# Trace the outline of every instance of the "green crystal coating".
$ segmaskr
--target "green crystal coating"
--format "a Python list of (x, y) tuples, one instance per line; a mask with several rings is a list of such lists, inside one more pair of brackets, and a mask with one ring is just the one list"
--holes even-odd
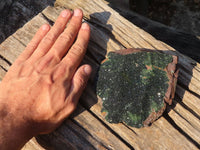
[(116, 123), (123, 122), (130, 126), (137, 127), (143, 126), (143, 122), (153, 111), (157, 112), (165, 105), (163, 100), (166, 92), (168, 88), (168, 82), (169, 80), (167, 74), (164, 70), (169, 63), (172, 62), (172, 57), (173, 56), (157, 52), (139, 52), (123, 55), (114, 52), (108, 53), (108, 60), (102, 64), (100, 67), (97, 85), (97, 94), (102, 98), (103, 104), (102, 112), (106, 112), (106, 120), (111, 123)]

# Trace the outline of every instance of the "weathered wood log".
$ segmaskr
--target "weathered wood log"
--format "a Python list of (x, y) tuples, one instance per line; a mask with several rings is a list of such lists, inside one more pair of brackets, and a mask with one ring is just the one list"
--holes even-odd
[(179, 97), (181, 98), (181, 102), (186, 106), (187, 106), (188, 109), (192, 110), (192, 112), (196, 114), (198, 116), (200, 116), (200, 105), (199, 98), (194, 95), (188, 91), (184, 90), (181, 86), (177, 86), (176, 92)]
[[(129, 48), (133, 47), (138, 48), (156, 49), (169, 51), (170, 50), (174, 50), (173, 48), (159, 41), (158, 41), (153, 37), (149, 34), (140, 29), (125, 19), (117, 13), (114, 11), (103, 2), (101, 1), (102, 0), (93, 2), (94, 1), (76, 1), (78, 0), (71, 1), (61, 0), (57, 0), (56, 5), (66, 6), (67, 7), (72, 9), (77, 8), (82, 8), (84, 12), (85, 16), (85, 19), (92, 23), (97, 24), (102, 27), (106, 30), (110, 32), (110, 36), (114, 36), (115, 39), (121, 43), (124, 47)], [(198, 64), (196, 62), (184, 56), (177, 52), (179, 56), (179, 61), (182, 67), (183, 66), (188, 71), (192, 72), (199, 76), (200, 76), (200, 71), (195, 72), (199, 67), (195, 66)], [(197, 83), (193, 83), (193, 79), (191, 78), (195, 78), (195, 76), (189, 73), (186, 78), (187, 80), (191, 82), (184, 86), (190, 86), (190, 90), (196, 92), (200, 95), (200, 90), (197, 89), (198, 88), (200, 89), (200, 86), (198, 82)]]
[[(200, 46), (200, 42), (199, 38), (194, 35), (186, 33), (180, 30), (174, 29), (174, 28), (149, 19), (146, 17), (140, 15), (132, 11), (129, 11), (121, 9), (117, 9), (120, 14), (121, 15), (126, 18), (131, 22), (142, 29), (147, 32), (153, 36), (158, 40), (162, 41), (167, 44), (169, 45), (181, 53), (188, 56), (192, 58), (198, 62), (200, 62), (200, 52), (199, 48)], [(114, 9), (117, 8), (111, 4)]]
[(46, 150), (38, 144), (35, 138), (33, 138), (25, 145), (24, 146), (22, 149), (23, 150)]
[[(91, 11), (90, 13), (92, 14)], [(182, 60), (183, 61), (185, 58)], [(69, 6), (68, 8), (70, 8)], [(74, 6), (74, 8), (75, 8), (75, 7)], [(92, 40), (92, 39), (91, 38), (91, 40)], [(100, 45), (101, 45), (101, 44), (100, 43)], [(192, 60), (192, 62), (193, 62), (193, 61)], [(190, 64), (189, 63), (189, 65), (190, 65)]]
[[(191, 77), (191, 75), (187, 73), (190, 72), (191, 74), (191, 70), (189, 68), (193, 68), (192, 66), (194, 62), (195, 61), (193, 61), (189, 59), (185, 58), (185, 56), (181, 56), (182, 58), (180, 60), (180, 65), (184, 66), (184, 70), (185, 69), (187, 70), (186, 77), (184, 77), (188, 80), (188, 84), (190, 82), (195, 83), (189, 85), (190, 89), (191, 89), (197, 93), (199, 93), (199, 89), (194, 86), (200, 87), (199, 86), (198, 81), (192, 81), (194, 80), (198, 77), (196, 75), (195, 77), (193, 72), (193, 76), (192, 80), (190, 79)], [(100, 23), (102, 21), (100, 21), (102, 18), (98, 16), (98, 18), (95, 18), (95, 17), (91, 15), (88, 19), (92, 19), (89, 21), (93, 22), (94, 21), (95, 23), (97, 19)], [(79, 3), (75, 3), (71, 4), (70, 2), (65, 4), (67, 5), (66, 6), (72, 7), (74, 8), (79, 7)], [(198, 67), (194, 67), (196, 68), (192, 71), (199, 75), (199, 72), (195, 70), (198, 70)], [(88, 10), (84, 12), (90, 14), (94, 13), (93, 10), (90, 9), (90, 13)], [(114, 26), (119, 26), (119, 24), (112, 24), (112, 28), (114, 29)], [(158, 49), (163, 49), (162, 44), (158, 44), (160, 45), (157, 47), (161, 47)], [(122, 38), (119, 40), (117, 41), (120, 41), (124, 39), (123, 36), (128, 36), (126, 35), (122, 35)], [(185, 80), (183, 81), (182, 79), (182, 81), (185, 86), (188, 86), (186, 82), (185, 84)], [(172, 48), (168, 47), (164, 48), (166, 49), (173, 50)], [(156, 39), (151, 39), (151, 43), (153, 43), (155, 40)], [(84, 5), (89, 5), (91, 4), (87, 4), (90, 2), (86, 2), (85, 4), (84, 2)], [(113, 33), (112, 31), (109, 32), (111, 32), (115, 35), (115, 34), (117, 35), (118, 34), (114, 32), (114, 31), (113, 29)], [(125, 32), (128, 34), (132, 33), (131, 32), (131, 31), (129, 32)], [(185, 67), (186, 65), (190, 67), (188, 68), (185, 68)], [(109, 19), (111, 20), (114, 19), (110, 17)], [(116, 18), (120, 18), (121, 21), (121, 18), (117, 16)], [(84, 8), (89, 8), (86, 6), (85, 6)], [(128, 42), (130, 43), (134, 43), (134, 40), (133, 42)], [(59, 0), (57, 1), (59, 4)], [(117, 38), (117, 36), (115, 36), (115, 38)], [(144, 47), (147, 45), (143, 45)], [(145, 37), (148, 38), (148, 36)], [(99, 2), (98, 3), (100, 6)], [(134, 44), (132, 45), (135, 46)], [(107, 22), (109, 22), (108, 20)], [(139, 30), (138, 28), (137, 30)], [(116, 31), (118, 31), (117, 29)], [(72, 5), (74, 6), (71, 6)], [(190, 62), (187, 62), (188, 61)]]
[[(173, 108), (169, 108), (169, 113), (165, 116), (160, 118), (149, 127), (138, 129), (126, 126), (123, 123), (115, 124), (108, 123), (101, 112), (101, 99), (96, 96), (94, 86), (95, 79), (98, 68), (101, 62), (106, 56), (107, 52), (130, 47), (137, 47), (162, 50), (166, 50), (166, 54), (175, 49), (157, 40), (150, 35), (126, 20), (100, 0), (92, 1), (94, 0), (75, 0), (71, 1), (67, 0), (57, 0), (57, 6), (58, 4), (70, 9), (81, 8), (85, 14), (84, 19), (91, 25), (91, 37), (88, 49), (87, 55), (84, 60), (84, 62), (88, 63), (93, 67), (94, 71), (90, 80), (87, 88), (81, 98), (79, 107), (70, 120), (64, 122), (62, 126), (56, 131), (49, 135), (44, 135), (40, 138), (40, 142), (53, 148), (65, 149), (67, 146), (73, 148), (81, 149), (84, 148), (77, 144), (81, 142), (83, 147), (87, 143), (91, 148), (96, 149), (106, 148), (111, 149), (195, 149), (200, 149), (200, 142), (198, 137), (199, 133), (199, 100), (200, 91), (198, 91), (200, 86), (199, 78), (200, 74), (200, 65), (194, 61), (176, 52), (175, 52), (180, 58), (179, 64), (182, 72), (180, 75), (178, 90), (176, 92), (178, 96), (182, 99), (182, 102), (178, 100), (173, 103)], [(0, 46), (1, 63), (0, 72), (3, 76), (5, 72), (23, 50), (38, 28), (44, 23), (48, 22), (49, 20), (54, 22), (60, 11), (64, 8), (60, 7), (54, 8), (48, 7), (40, 14), (34, 18), (28, 23), (5, 41)], [(33, 143), (28, 143), (28, 147), (35, 142), (30, 141)], [(181, 103), (187, 106), (188, 107), (182, 107)], [(36, 145), (35, 149), (39, 149)]]

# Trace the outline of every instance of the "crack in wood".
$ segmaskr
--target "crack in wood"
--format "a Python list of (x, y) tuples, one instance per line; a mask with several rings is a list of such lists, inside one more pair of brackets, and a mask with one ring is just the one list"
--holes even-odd
[(7, 69), (6, 69), (1, 65), (0, 64), (0, 68), (4, 70), (6, 73), (7, 71)]
[[(100, 145), (107, 149), (110, 149), (100, 141), (98, 140), (84, 128), (75, 120), (71, 118), (70, 120), (80, 128), (84, 131), (90, 136), (97, 142), (101, 144)], [(82, 140), (85, 140), (85, 136), (84, 138), (81, 134), (78, 134), (80, 133), (76, 131), (72, 128), (68, 126), (71, 130), (82, 138)], [(88, 144), (92, 145), (91, 144), (91, 143), (88, 142)]]
[[(10, 66), (13, 64), (3, 56), (1, 55), (0, 54), (0, 59), (2, 59), (4, 61)], [(2, 67), (3, 67), (3, 66), (2, 65)]]
[(180, 128), (170, 116), (166, 113), (167, 114), (163, 114), (165, 119), (178, 131), (180, 132), (178, 133), (180, 133), (185, 137), (199, 149), (200, 149), (200, 144), (187, 134), (184, 130)]
[(25, 47), (26, 47), (26, 44), (25, 44), (18, 38), (14, 35), (12, 37), (18, 41), (19, 43)]
[(90, 114), (92, 114), (92, 116), (94, 116), (97, 120), (101, 122), (101, 125), (102, 123), (104, 127), (105, 127), (114, 135), (119, 139), (121, 140), (119, 141), (121, 141), (128, 147), (132, 150), (134, 150), (134, 147), (133, 147), (124, 139), (116, 132), (110, 127), (102, 120), (93, 112), (91, 110), (87, 109)]
[(179, 94), (178, 96), (176, 93), (175, 98), (177, 100), (177, 104), (178, 103), (184, 108), (187, 110), (198, 119), (200, 120), (200, 116), (192, 109), (184, 103), (183, 104), (181, 97), (180, 99)]
[(43, 16), (45, 20), (52, 26), (53, 26), (54, 22), (54, 21), (50, 19), (43, 13), (40, 14), (42, 14), (42, 18)]

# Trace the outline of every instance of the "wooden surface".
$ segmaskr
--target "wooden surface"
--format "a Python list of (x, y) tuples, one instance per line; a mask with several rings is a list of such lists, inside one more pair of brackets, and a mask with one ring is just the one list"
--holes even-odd
[[(200, 149), (200, 65), (193, 60), (182, 55), (166, 44), (159, 41), (144, 31), (134, 25), (125, 19), (112, 9), (106, 5), (105, 1), (99, 0), (57, 0), (55, 5), (63, 7), (49, 7), (39, 14), (0, 45), (0, 79), (2, 79), (6, 72), (17, 57), (21, 53), (36, 31), (42, 24), (54, 22), (61, 11), (65, 8), (73, 9), (80, 8), (84, 11), (84, 20), (90, 24), (91, 28), (91, 37), (87, 54), (84, 59), (84, 63), (88, 63), (92, 66), (94, 71), (87, 87), (81, 98), (77, 109), (70, 118), (65, 121), (56, 131), (48, 135), (44, 135), (37, 137), (37, 141), (47, 149), (56, 149), (60, 150), (71, 149), (115, 149), (119, 150), (134, 149), (184, 149), (193, 150)], [(96, 74), (100, 63), (106, 56), (107, 52), (131, 47), (140, 48), (145, 48), (157, 50), (162, 50), (168, 53), (172, 52), (179, 56), (179, 64), (180, 70), (175, 99), (172, 106), (168, 106), (166, 113), (149, 127), (145, 127), (140, 129), (129, 127), (122, 123), (116, 124), (111, 124), (106, 121), (101, 111), (101, 99), (96, 96), (95, 91), (95, 84)], [(26, 144), (23, 150), (42, 150), (43, 148), (38, 144), (35, 138)]]

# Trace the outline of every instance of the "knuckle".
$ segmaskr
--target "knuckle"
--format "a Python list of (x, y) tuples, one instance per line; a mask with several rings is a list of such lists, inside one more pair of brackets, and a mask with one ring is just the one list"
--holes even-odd
[(30, 49), (34, 49), (37, 48), (38, 44), (36, 43), (29, 43), (27, 46), (26, 50)]
[(76, 50), (81, 53), (83, 53), (85, 48), (84, 47), (82, 44), (78, 44), (78, 43), (74, 45), (74, 50)]
[(61, 57), (59, 53), (57, 52), (59, 51), (54, 51), (53, 56), (52, 55), (53, 59), (51, 59), (57, 63), (60, 62), (62, 58)]
[(67, 62), (67, 71), (68, 73), (72, 73), (74, 70), (74, 60), (70, 58), (69, 58)]
[(81, 76), (80, 78), (79, 76), (78, 82), (81, 88), (85, 88), (85, 78)]
[(77, 29), (79, 25), (79, 21), (78, 21), (74, 18), (73, 18), (70, 23), (69, 26), (76, 29), (76, 27)]
[(67, 33), (69, 34), (63, 33), (60, 35), (60, 38), (64, 40), (65, 41), (69, 42), (73, 40), (74, 36), (74, 34), (72, 33)]
[(84, 54), (85, 50), (85, 49), (82, 45), (78, 44), (77, 44), (73, 45), (73, 46), (69, 52), (73, 55), (76, 56), (80, 56)]
[(70, 81), (72, 77), (75, 69), (74, 63), (76, 63), (72, 60), (74, 59), (69, 58), (66, 60), (67, 61), (63, 63), (63, 67), (62, 65), (58, 71), (57, 69), (57, 72), (55, 76), (60, 76), (65, 75), (63, 76), (67, 82), (69, 78)]
[(46, 36), (45, 35), (44, 41), (46, 42), (50, 42), (55, 41), (56, 37), (54, 34), (50, 33)]

